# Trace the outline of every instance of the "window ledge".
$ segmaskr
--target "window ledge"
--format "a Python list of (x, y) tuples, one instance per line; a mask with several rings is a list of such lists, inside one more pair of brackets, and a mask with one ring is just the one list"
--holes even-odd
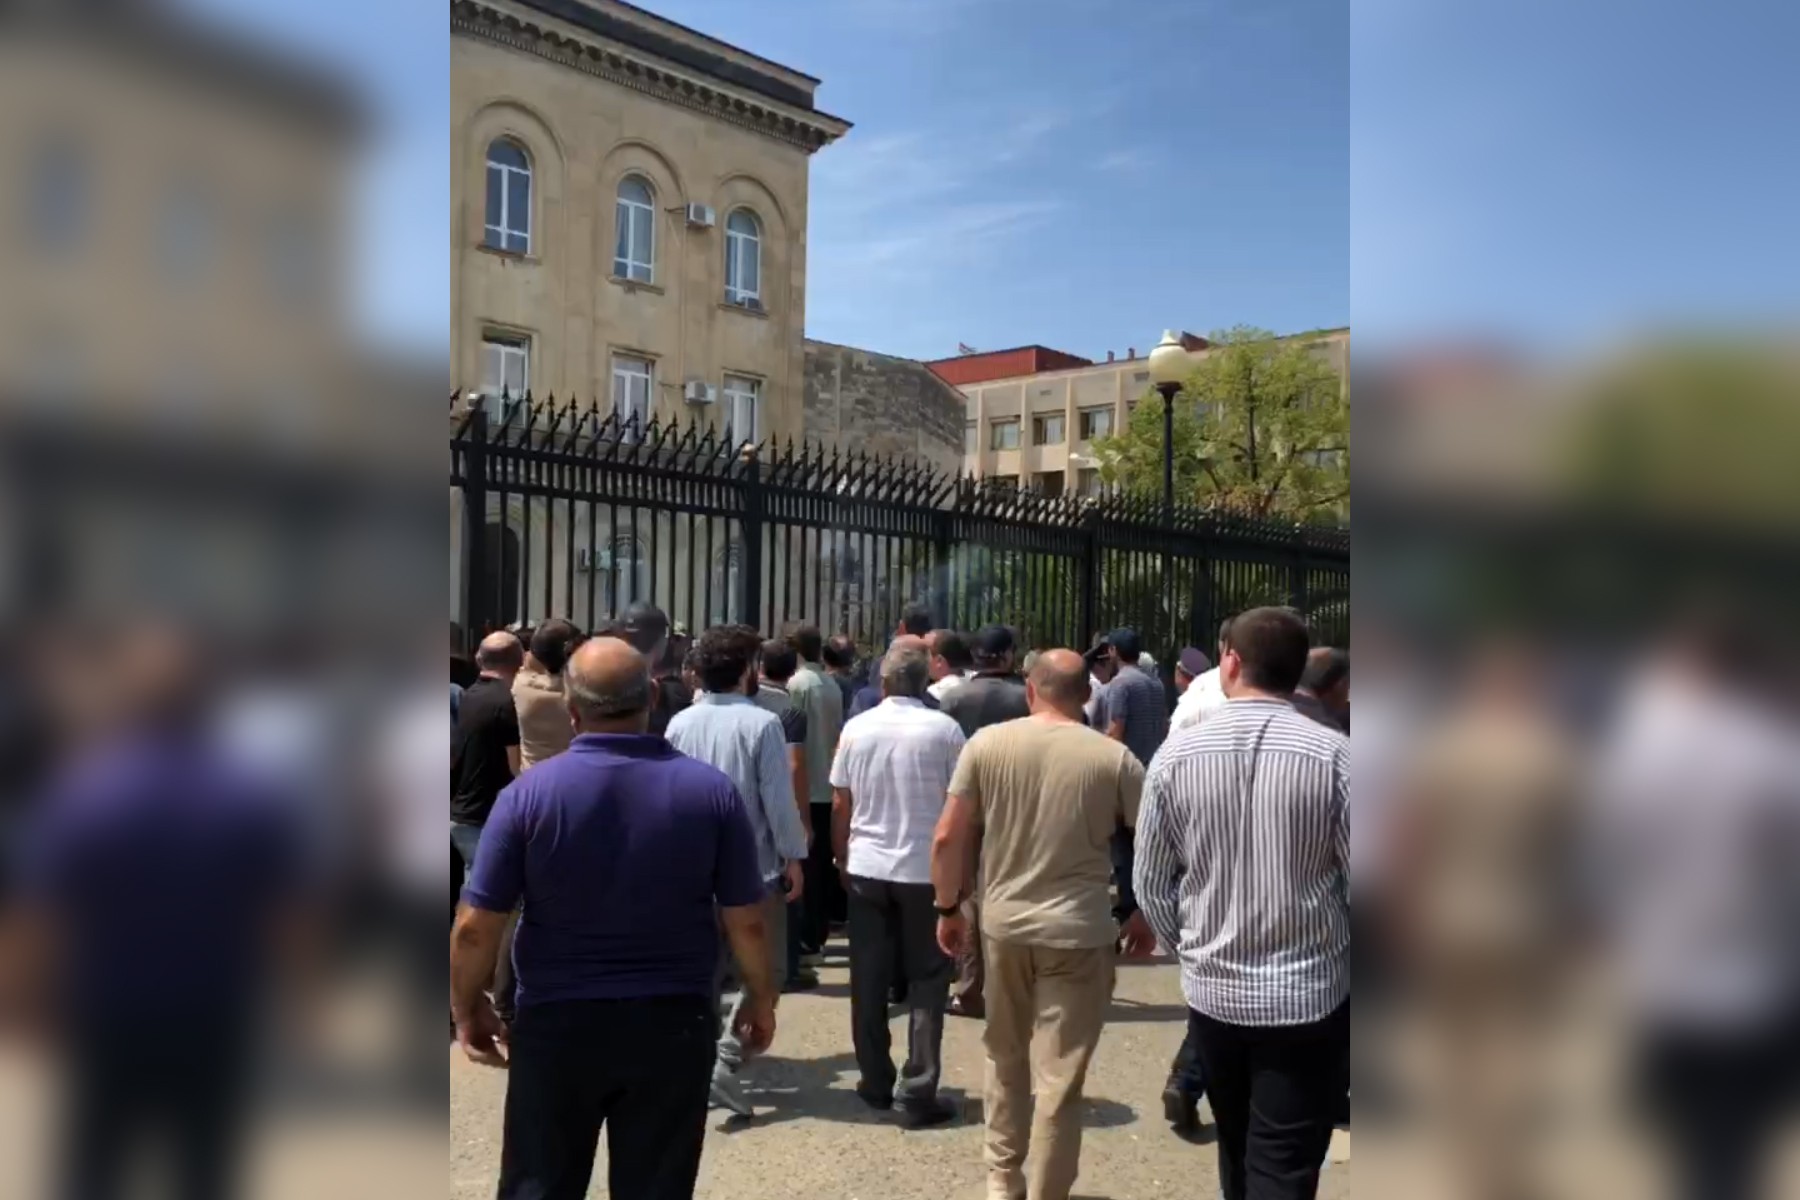
[(727, 301), (720, 301), (717, 306), (721, 309), (761, 319), (768, 319), (770, 315), (766, 308), (752, 308)]
[(647, 282), (614, 275), (609, 277), (609, 282), (614, 285), (620, 287), (629, 293), (642, 291), (657, 295), (665, 295), (665, 288), (652, 282)]
[(539, 265), (542, 261), (539, 256), (529, 253), (522, 253), (488, 245), (484, 242), (478, 242), (475, 247), (480, 252), (503, 260), (531, 265)]

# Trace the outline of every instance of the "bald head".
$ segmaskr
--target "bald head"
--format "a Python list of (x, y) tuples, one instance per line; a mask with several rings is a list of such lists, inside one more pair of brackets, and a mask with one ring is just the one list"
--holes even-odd
[(1071, 649), (1053, 649), (1040, 653), (1027, 679), (1028, 699), (1032, 712), (1050, 710), (1072, 719), (1079, 719), (1089, 694), (1089, 674), (1084, 657)]
[(506, 678), (511, 678), (523, 667), (524, 647), (517, 635), (509, 631), (501, 630), (489, 634), (482, 639), (475, 656), (476, 665), (483, 674)]
[(649, 661), (628, 642), (614, 637), (595, 637), (581, 644), (569, 658), (564, 674), (568, 706), (578, 732), (644, 732), (648, 727), (651, 687)]

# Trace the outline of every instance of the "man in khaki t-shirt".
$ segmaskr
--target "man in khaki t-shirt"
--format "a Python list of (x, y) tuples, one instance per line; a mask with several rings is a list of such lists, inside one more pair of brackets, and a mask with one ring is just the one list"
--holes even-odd
[[(969, 741), (958, 763), (933, 847), (932, 871), (940, 946), (955, 956), (970, 933), (957, 904), (969, 887), (974, 848), (979, 845), (986, 980), (986, 1157), (991, 1197), (1066, 1200), (1079, 1170), (1081, 1087), (1109, 1005), (1119, 930), (1112, 917), (1110, 840), (1120, 821), (1134, 825), (1145, 769), (1124, 746), (1082, 724), (1089, 675), (1080, 654), (1055, 649), (1040, 656), (1026, 684), (1031, 715), (984, 728)], [(1127, 952), (1139, 956), (1154, 951), (1154, 939), (1140, 915), (1123, 928)], [(1033, 1032), (1038, 1036), (1039, 1089), (1033, 1113)]]

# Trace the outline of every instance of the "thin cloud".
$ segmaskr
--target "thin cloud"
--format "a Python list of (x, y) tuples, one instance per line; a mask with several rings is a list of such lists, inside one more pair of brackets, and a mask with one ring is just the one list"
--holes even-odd
[(1098, 171), (1113, 173), (1134, 173), (1147, 170), (1156, 165), (1155, 157), (1151, 152), (1140, 147), (1133, 147), (1114, 150), (1102, 156), (1094, 165)]

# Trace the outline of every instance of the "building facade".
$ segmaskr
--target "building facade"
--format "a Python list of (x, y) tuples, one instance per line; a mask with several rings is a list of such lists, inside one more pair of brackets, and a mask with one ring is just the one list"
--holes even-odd
[[(1092, 452), (1092, 441), (1121, 429), (1134, 406), (1151, 391), (1148, 357), (1131, 347), (1122, 357), (1110, 352), (1102, 363), (1037, 346), (990, 353), (965, 355), (926, 364), (935, 374), (956, 385), (964, 398), (963, 470), (972, 476), (1034, 487), (1048, 494), (1095, 494), (1100, 490), (1099, 465)], [(1303, 335), (1344, 379), (1348, 379), (1349, 329), (1338, 329)], [(1196, 365), (1211, 352), (1206, 339), (1185, 333), (1180, 336), (1185, 350)]]
[(641, 424), (653, 417), (709, 420), (746, 439), (798, 433), (802, 404), (808, 170), (810, 155), (848, 130), (848, 123), (814, 108), (817, 79), (615, 0), (452, 0), (452, 370), (465, 389), (574, 399)]

